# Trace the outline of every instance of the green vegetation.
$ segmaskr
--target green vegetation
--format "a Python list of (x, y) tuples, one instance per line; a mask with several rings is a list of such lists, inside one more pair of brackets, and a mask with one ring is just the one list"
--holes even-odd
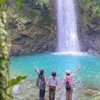
[[(50, 30), (51, 27), (54, 21), (52, 17), (51, 16), (51, 11), (50, 13), (51, 8), (50, 7), (49, 0), (36, 0), (31, 1), (31, 0), (27, 3), (24, 3), (20, 0), (7, 0), (9, 1), (4, 0), (0, 0), (0, 99), (2, 100), (6, 100), (8, 95), (11, 98), (13, 98), (12, 94), (8, 93), (8, 89), (17, 84), (22, 80), (26, 78), (26, 76), (22, 77), (23, 76), (19, 76), (15, 79), (13, 79), (9, 81), (9, 58), (8, 41), (6, 40), (10, 40), (8, 38), (8, 33), (12, 33), (11, 32), (9, 28), (9, 23), (10, 25), (10, 26), (16, 28), (17, 32), (20, 30), (21, 31), (22, 31), (24, 26), (26, 30), (27, 30), (27, 28), (30, 30), (34, 30), (33, 28), (39, 27), (40, 29), (42, 28)], [(32, 25), (31, 27), (26, 23), (32, 23)], [(22, 9), (15, 9), (18, 7)], [(30, 3), (30, 1), (32, 2), (34, 3)], [(8, 20), (7, 22), (7, 18), (8, 16)], [(25, 25), (27, 25), (27, 27), (25, 27)], [(7, 28), (7, 33), (6, 31)], [(17, 4), (17, 7), (16, 6)], [(14, 30), (15, 32), (15, 29)], [(33, 34), (33, 31), (32, 32)]]
[(8, 70), (9, 64), (9, 54), (7, 46), (7, 35), (8, 35), (5, 29), (5, 25), (7, 21), (6, 20), (7, 18), (5, 10), (4, 12), (4, 8), (5, 4), (4, 6), (5, 0), (0, 0), (0, 99), (2, 100), (6, 100), (7, 88), (8, 79), (9, 77), (8, 78), (9, 74), (9, 68)]
[(80, 4), (82, 11), (86, 14), (90, 14), (92, 17), (97, 16), (95, 17), (100, 17), (100, 0), (77, 0), (79, 1), (81, 5)]
[(89, 32), (87, 33), (94, 33), (92, 34), (98, 33), (99, 35), (100, 26), (99, 28), (100, 24), (100, 0), (78, 0), (78, 5), (79, 15), (80, 19), (79, 20), (80, 22), (82, 27), (80, 27), (85, 29), (83, 30), (87, 32), (85, 33)]
[(22, 0), (17, 0), (16, 3), (16, 5), (20, 8), (24, 7), (23, 6), (22, 2), (20, 1)]
[[(8, 84), (7, 89), (10, 89), (14, 86), (18, 84), (23, 80), (27, 78), (27, 76), (17, 76), (17, 77), (12, 79), (8, 81)], [(10, 94), (7, 93), (7, 95), (11, 100), (13, 97), (13, 96), (10, 92)]]
[[(9, 88), (17, 84), (22, 80), (26, 78), (26, 76), (22, 77), (23, 76), (19, 76), (15, 79), (9, 81), (9, 56), (8, 45), (7, 47), (8, 43), (7, 44), (8, 33), (7, 33), (5, 28), (7, 21), (6, 6), (6, 0), (0, 0), (0, 98), (1, 100), (5, 100), (7, 99), (7, 95), (12, 98), (12, 95), (7, 93), (7, 88)], [(17, 3), (19, 7), (22, 7), (18, 4), (20, 3)]]
[[(28, 4), (24, 3), (24, 8), (23, 8), (21, 13), (24, 15), (23, 11), (24, 12), (25, 9), (25, 15), (27, 12), (28, 18), (29, 19), (30, 17), (31, 22), (33, 19), (33, 22), (34, 26), (38, 27), (37, 26), (40, 28), (50, 28), (52, 25), (54, 21), (50, 14), (51, 14), (50, 10), (51, 11), (50, 1), (48, 0), (36, 0), (36, 2), (35, 0), (31, 6), (30, 5), (30, 1)], [(26, 15), (25, 17), (27, 17)]]
[(27, 76), (17, 76), (17, 77), (12, 79), (8, 81), (8, 87), (6, 88), (10, 88), (18, 84), (23, 80), (27, 78)]

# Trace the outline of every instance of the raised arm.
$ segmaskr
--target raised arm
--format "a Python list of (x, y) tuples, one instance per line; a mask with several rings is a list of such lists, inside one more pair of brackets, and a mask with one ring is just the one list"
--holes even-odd
[(74, 76), (74, 75), (77, 71), (81, 69), (81, 67), (79, 67), (70, 75)]
[(60, 86), (60, 89), (66, 82), (66, 76), (65, 76)]
[(34, 69), (39, 75), (40, 73), (40, 72), (35, 66)]

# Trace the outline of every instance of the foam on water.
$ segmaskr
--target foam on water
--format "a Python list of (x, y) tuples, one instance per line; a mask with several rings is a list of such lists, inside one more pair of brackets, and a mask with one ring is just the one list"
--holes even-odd
[(79, 56), (77, 55), (82, 56), (90, 56), (90, 55), (86, 53), (88, 52), (79, 52), (70, 51), (66, 52), (55, 52), (50, 54), (59, 55), (69, 55), (67, 54), (72, 55), (74, 55)]

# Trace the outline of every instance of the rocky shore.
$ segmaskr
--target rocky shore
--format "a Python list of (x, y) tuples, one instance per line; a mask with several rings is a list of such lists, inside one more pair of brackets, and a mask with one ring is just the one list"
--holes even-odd
[[(27, 79), (23, 81), (19, 84), (18, 83), (17, 88), (15, 87), (13, 87), (13, 93), (14, 99), (12, 100), (39, 100), (39, 96), (37, 95), (39, 95), (39, 91), (35, 84), (36, 83), (36, 79), (32, 78), (27, 78)], [(73, 93), (73, 100), (100, 100), (100, 92), (99, 92), (96, 90), (87, 88), (81, 85), (80, 87), (78, 83), (77, 86), (75, 86)], [(56, 100), (65, 100), (66, 95), (65, 88), (64, 86), (61, 90), (57, 87), (56, 92)], [(48, 87), (46, 87), (46, 93), (45, 100), (49, 100), (49, 94)]]
[[(17, 87), (15, 86), (14, 88), (13, 86), (13, 91), (14, 99), (12, 100), (39, 100), (39, 90), (36, 86), (36, 79), (35, 79), (29, 78), (31, 79), (27, 79), (19, 84), (18, 83)], [(46, 87), (46, 94), (45, 99), (48, 100), (49, 100), (48, 97), (49, 96), (48, 92), (49, 94), (48, 87)], [(59, 100), (60, 95), (59, 92), (58, 87), (57, 90), (56, 100)]]

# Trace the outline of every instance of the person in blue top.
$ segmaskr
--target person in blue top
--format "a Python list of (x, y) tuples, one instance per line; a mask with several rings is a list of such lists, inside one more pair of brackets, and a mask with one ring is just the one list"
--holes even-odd
[(45, 100), (45, 91), (46, 83), (46, 79), (44, 73), (44, 69), (39, 70), (35, 67), (34, 66), (34, 70), (37, 72), (38, 76), (36, 84), (39, 89), (39, 96), (40, 100)]

